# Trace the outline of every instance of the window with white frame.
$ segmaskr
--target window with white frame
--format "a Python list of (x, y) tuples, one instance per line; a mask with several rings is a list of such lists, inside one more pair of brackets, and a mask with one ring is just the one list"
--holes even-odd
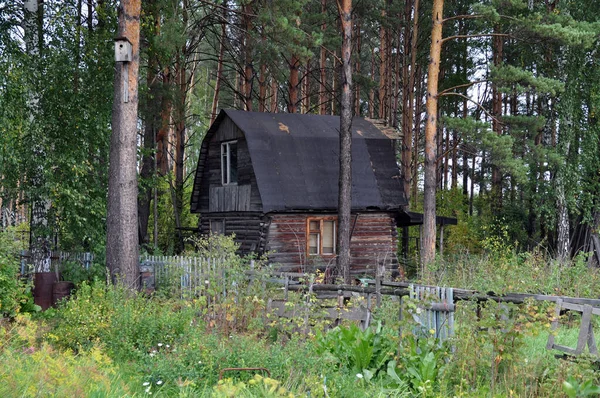
[(229, 141), (221, 144), (221, 167), (222, 185), (237, 184), (238, 171), (237, 168), (237, 141)]
[(307, 255), (335, 255), (336, 251), (336, 221), (335, 217), (324, 217), (316, 218), (312, 217), (307, 219)]

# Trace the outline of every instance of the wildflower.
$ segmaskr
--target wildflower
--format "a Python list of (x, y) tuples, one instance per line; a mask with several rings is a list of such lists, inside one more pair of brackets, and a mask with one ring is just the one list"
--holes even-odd
[(151, 394), (150, 389), (151, 391), (151, 386), (150, 386), (146, 388), (145, 391), (147, 393)]
[(170, 344), (169, 346), (167, 343), (166, 348), (170, 348)]
[(356, 374), (356, 377), (360, 379), (364, 378), (362, 377), (364, 376), (360, 373)]
[(429, 332), (432, 336), (433, 335), (435, 334), (435, 330), (434, 329), (430, 329)]
[(145, 382), (144, 381), (143, 386), (149, 386), (150, 384), (150, 382)]
[(162, 347), (163, 345), (163, 343), (158, 343), (158, 347)]
[(158, 380), (156, 383), (158, 385), (160, 385), (164, 382), (162, 380)]

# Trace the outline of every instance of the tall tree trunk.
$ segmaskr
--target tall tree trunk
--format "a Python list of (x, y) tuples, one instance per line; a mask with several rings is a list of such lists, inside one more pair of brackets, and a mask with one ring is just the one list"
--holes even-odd
[(181, 217), (183, 210), (183, 201), (184, 181), (185, 171), (184, 167), (186, 136), (186, 110), (188, 86), (187, 65), (187, 50), (184, 46), (179, 52), (177, 64), (177, 103), (174, 108), (175, 156), (175, 177), (173, 201), (174, 218), (176, 223), (176, 230), (177, 242), (175, 248), (176, 253), (183, 251), (183, 237), (181, 233)]
[(137, 289), (139, 284), (137, 205), (137, 124), (140, 16), (141, 0), (121, 0), (119, 8), (119, 19), (118, 36), (127, 38), (131, 42), (133, 50), (132, 62), (119, 63), (115, 69), (114, 95), (110, 152), (107, 221), (106, 263), (113, 283), (120, 283), (131, 289)]
[(299, 75), (299, 67), (300, 61), (298, 57), (293, 53), (289, 65), (289, 79), (288, 88), (289, 92), (288, 105), (288, 113), (297, 113), (298, 99)]
[(427, 116), (425, 128), (425, 161), (424, 204), (422, 247), (422, 261), (424, 268), (434, 262), (436, 250), (436, 137), (438, 106), (438, 78), (440, 70), (440, 60), (442, 41), (442, 25), (444, 0), (434, 0), (432, 9), (433, 21), (430, 55), (427, 83), (427, 100), (426, 104)]
[[(498, 215), (502, 207), (502, 177), (501, 172), (497, 165), (493, 164), (492, 167), (492, 184), (491, 197), (492, 215)], [(502, 125), (500, 124), (498, 119), (502, 117), (502, 93), (498, 88), (496, 83), (493, 83), (492, 88), (492, 113), (494, 117), (492, 124), (493, 131), (498, 135), (502, 135)], [(493, 42), (493, 64), (497, 67), (502, 64), (503, 56), (503, 38), (500, 36), (494, 36), (492, 40)], [(495, 24), (494, 29), (494, 33), (500, 33), (500, 27)]]
[(259, 88), (259, 94), (258, 103), (259, 107), (258, 112), (266, 112), (266, 107), (267, 87), (266, 83), (267, 77), (267, 67), (265, 63), (260, 64)]
[(410, 67), (408, 81), (408, 95), (406, 115), (406, 125), (404, 128), (404, 136), (405, 146), (403, 146), (403, 160), (402, 160), (404, 180), (404, 191), (407, 196), (407, 200), (410, 208), (411, 194), (411, 186), (416, 167), (413, 163), (417, 159), (416, 155), (413, 159), (413, 151), (418, 146), (416, 142), (413, 147), (413, 131), (420, 127), (414, 125), (415, 106), (415, 93), (416, 63), (418, 39), (419, 0), (414, 0), (413, 15), (413, 20), (411, 36), (410, 56)]
[(79, 90), (79, 65), (81, 62), (81, 46), (82, 12), (82, 0), (77, 0), (77, 9), (76, 32), (75, 39), (76, 43), (75, 52), (75, 66), (73, 86), (73, 90), (76, 95)]
[(91, 33), (93, 29), (93, 8), (94, 10), (93, 4), (93, 0), (87, 0), (87, 27), (89, 32)]
[(422, 92), (424, 84), (422, 77), (422, 72), (420, 67), (417, 67), (416, 75), (418, 84), (415, 88), (417, 92), (416, 97), (416, 101), (414, 109), (415, 114), (413, 148), (413, 167), (411, 181), (411, 196), (413, 203), (416, 201), (418, 192), (418, 164), (417, 160), (419, 157), (419, 150), (421, 138), (421, 127), (422, 113), (421, 113), (423, 97)]
[(562, 261), (569, 259), (570, 249), (570, 226), (565, 193), (564, 184), (562, 176), (559, 176), (556, 181), (557, 187), (557, 199), (558, 226), (557, 249), (557, 257)]
[[(361, 53), (362, 41), (361, 26), (359, 21), (357, 19), (355, 28), (356, 36), (356, 48), (355, 69), (355, 73), (360, 74), (361, 68)], [(355, 95), (354, 106), (355, 108), (353, 113), (357, 116), (361, 116), (360, 89), (360, 85), (356, 84), (354, 88)]]
[[(341, 68), (341, 64), (339, 67), (336, 61), (338, 55), (334, 53), (332, 69), (332, 81), (331, 90), (329, 94), (331, 115), (336, 115), (337, 101), (338, 95), (337, 97), (337, 92), (339, 84), (339, 79), (341, 71), (339, 68)], [(334, 52), (337, 53), (337, 51)]]
[(226, 20), (227, 0), (223, 0), (222, 8), (223, 12), (221, 24), (221, 33), (219, 47), (219, 53), (217, 66), (217, 70), (214, 93), (212, 102), (211, 111), (211, 119), (210, 124), (212, 125), (217, 116), (217, 110), (219, 98), (219, 94), (222, 80), (224, 55), (226, 35)]
[(157, 166), (159, 173), (163, 176), (167, 175), (170, 169), (169, 162), (169, 139), (171, 128), (172, 104), (171, 75), (171, 71), (167, 66), (162, 73), (162, 82), (161, 115), (161, 124), (156, 137), (156, 150)]
[[(369, 101), (368, 112), (369, 118), (373, 119), (375, 116), (375, 90), (373, 86), (371, 86), (369, 90)], [(375, 53), (374, 46), (371, 51), (371, 72), (370, 76), (373, 81), (375, 80)]]
[[(319, 98), (319, 115), (325, 115), (327, 111), (327, 94), (326, 57), (326, 49), (324, 45), (321, 45), (320, 50), (320, 59), (319, 63), (320, 75)], [(326, 15), (326, 0), (321, 0), (321, 12), (323, 16)], [(321, 27), (321, 33), (325, 35), (327, 25), (324, 18)]]
[(337, 264), (343, 275), (344, 283), (350, 284), (350, 229), (352, 198), (351, 193), (352, 184), (351, 165), (352, 130), (352, 77), (351, 54), (352, 32), (352, 0), (337, 0), (342, 29), (342, 47), (341, 51), (342, 61), (340, 133), (340, 140), (339, 157), (340, 163), (338, 209), (338, 234), (337, 238), (338, 260)]
[[(43, 42), (43, 9), (37, 0), (25, 0), (24, 5), (24, 16), (23, 25), (25, 45), (29, 58), (31, 78), (27, 104), (29, 113), (29, 122), (30, 134), (36, 138), (32, 150), (35, 157), (41, 161), (46, 158), (47, 146), (41, 138), (43, 133), (40, 124), (40, 91), (36, 88), (41, 64), (40, 60)], [(51, 204), (45, 189), (45, 167), (41, 163), (33, 166), (30, 179), (31, 189), (30, 251), (35, 272), (49, 272), (51, 264), (50, 252), (51, 236), (51, 229), (49, 223), (49, 212)]]
[[(138, 198), (138, 217), (139, 241), (141, 245), (149, 245), (148, 227), (151, 203), (155, 187), (150, 182), (155, 174), (155, 166), (156, 162), (155, 153), (157, 132), (160, 125), (161, 95), (161, 91), (157, 73), (159, 61), (158, 56), (151, 46), (148, 50), (148, 65), (146, 78), (148, 90), (147, 98), (145, 102), (146, 106), (143, 141), (142, 166), (140, 173), (142, 183), (140, 188), (141, 192)], [(154, 22), (153, 35), (158, 36), (160, 29), (160, 20), (158, 10), (154, 1), (146, 1)]]
[[(408, 202), (410, 194), (409, 190), (412, 156), (412, 126), (409, 126), (409, 114), (413, 112), (409, 105), (409, 100), (411, 88), (409, 84), (409, 74), (410, 60), (408, 56), (410, 52), (411, 21), (412, 1), (405, 1), (404, 18), (403, 43), (402, 78), (402, 120), (401, 124), (402, 134), (401, 159), (401, 173), (404, 191)], [(408, 211), (409, 206), (405, 207)]]
[(247, 111), (252, 111), (252, 84), (254, 76), (254, 72), (252, 50), (253, 49), (251, 32), (253, 28), (252, 23), (252, 16), (253, 12), (252, 1), (243, 3), (242, 10), (242, 16), (244, 35), (244, 55), (245, 63), (244, 61), (243, 88), (243, 108)]
[(388, 57), (389, 33), (384, 21), (387, 15), (385, 7), (381, 12), (382, 24), (380, 28), (380, 47), (379, 52), (380, 56), (379, 79), (379, 90), (378, 94), (379, 104), (379, 114), (378, 112), (379, 119), (386, 120), (387, 113), (386, 112), (387, 97), (388, 93), (386, 91), (388, 87), (387, 81), (388, 71)]
[(310, 61), (306, 62), (305, 74), (303, 78), (302, 91), (302, 113), (310, 113)]
[(271, 87), (270, 98), (271, 98), (270, 105), (270, 112), (275, 113), (279, 112), (278, 111), (278, 85), (277, 81), (274, 76), (271, 76), (271, 84), (270, 89)]

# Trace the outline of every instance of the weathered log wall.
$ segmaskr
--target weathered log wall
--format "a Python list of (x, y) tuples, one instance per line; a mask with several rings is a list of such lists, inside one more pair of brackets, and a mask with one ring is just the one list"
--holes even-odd
[[(376, 264), (384, 264), (388, 268), (396, 263), (397, 237), (394, 216), (389, 213), (361, 213), (352, 215), (351, 239), (350, 243), (351, 259), (351, 274), (374, 273)], [(303, 268), (309, 266), (331, 267), (335, 265), (335, 256), (329, 256), (307, 255), (306, 245), (307, 247), (307, 217), (331, 216), (335, 214), (302, 214), (277, 214), (271, 215), (271, 221), (268, 233), (267, 249), (270, 262), (278, 264), (285, 269)]]
[(227, 235), (235, 234), (235, 239), (240, 245), (240, 253), (245, 254), (256, 252), (260, 254), (264, 253), (267, 231), (269, 227), (269, 218), (260, 213), (244, 212), (246, 213), (208, 213), (200, 218), (200, 234), (207, 235), (211, 232), (210, 227), (211, 221), (224, 222), (224, 234)]

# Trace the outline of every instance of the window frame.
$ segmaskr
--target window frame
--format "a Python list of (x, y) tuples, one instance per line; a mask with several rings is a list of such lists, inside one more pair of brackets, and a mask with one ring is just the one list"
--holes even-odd
[[(237, 177), (235, 181), (231, 181), (231, 144), (236, 144), (236, 152), (237, 150), (237, 140), (231, 140), (229, 141), (221, 142), (220, 160), (221, 170), (221, 183), (223, 186), (230, 185), (237, 185)], [(236, 161), (236, 170), (238, 169)], [(224, 156), (226, 150), (226, 158)], [(236, 154), (236, 160), (237, 158), (237, 152)]]
[[(217, 235), (225, 235), (226, 230), (225, 227), (225, 219), (210, 219), (209, 222), (209, 232), (212, 236), (212, 234)], [(216, 224), (220, 224), (220, 228), (214, 228), (218, 225)]]
[[(309, 256), (336, 257), (337, 253), (337, 216), (321, 216), (319, 217), (307, 217), (306, 222), (306, 255)], [(323, 253), (324, 222), (328, 222), (329, 221), (333, 221), (333, 253)], [(316, 231), (311, 231), (310, 226), (311, 222), (319, 222), (319, 228), (317, 237), (318, 243), (317, 249), (317, 253), (310, 253), (310, 237), (311, 233), (315, 233)]]

